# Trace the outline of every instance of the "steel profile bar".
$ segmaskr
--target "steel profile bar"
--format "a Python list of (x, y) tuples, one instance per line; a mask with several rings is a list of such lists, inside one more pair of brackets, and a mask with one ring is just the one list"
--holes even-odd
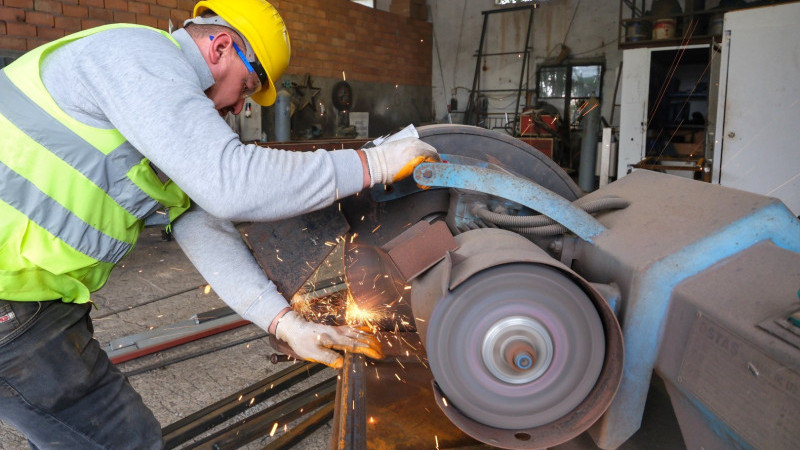
[(364, 355), (351, 353), (347, 353), (344, 358), (344, 362), (339, 379), (337, 383), (336, 398), (334, 409), (333, 434), (331, 444), (331, 449), (344, 450), (366, 450), (366, 377), (364, 372), (365, 362)]
[(114, 340), (104, 349), (112, 363), (117, 364), (155, 353), (206, 337), (244, 326), (252, 323), (235, 314), (201, 322), (193, 319), (175, 323), (162, 328)]
[(334, 406), (334, 402), (329, 402), (302, 422), (298, 424), (293, 428), (265, 446), (263, 450), (275, 450), (288, 448), (298, 442), (321, 426), (327, 423), (333, 415)]
[(589, 214), (566, 199), (532, 181), (492, 169), (456, 164), (434, 163), (422, 163), (414, 171), (414, 180), (422, 186), (456, 188), (487, 193), (519, 203), (551, 218), (565, 227), (587, 242), (592, 243), (594, 238), (606, 231), (606, 227)]
[[(244, 419), (192, 445), (194, 449), (232, 450), (237, 449), (257, 439), (270, 434), (273, 429), (289, 423), (313, 411), (321, 406), (330, 404), (329, 412), (331, 411), (336, 389), (336, 377), (332, 377), (324, 381)], [(301, 433), (295, 437), (302, 437)]]
[(162, 435), (165, 449), (170, 449), (222, 423), (253, 405), (260, 402), (282, 390), (301, 381), (325, 368), (322, 364), (299, 362), (225, 398), (167, 426), (162, 429)]

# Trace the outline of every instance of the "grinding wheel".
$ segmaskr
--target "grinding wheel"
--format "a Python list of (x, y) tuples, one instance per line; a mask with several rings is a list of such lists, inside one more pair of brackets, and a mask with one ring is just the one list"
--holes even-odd
[(529, 429), (550, 423), (566, 415), (581, 403), (595, 386), (603, 366), (605, 351), (605, 339), (603, 325), (594, 305), (581, 288), (557, 269), (545, 265), (516, 263), (492, 267), (475, 275), (442, 298), (431, 317), (426, 346), (432, 372), (444, 396), (465, 415), (482, 424), (501, 429)]

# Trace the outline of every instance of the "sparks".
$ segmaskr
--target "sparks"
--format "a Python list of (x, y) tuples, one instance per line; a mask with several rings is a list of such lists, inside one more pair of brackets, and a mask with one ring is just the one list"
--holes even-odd
[(274, 436), (275, 433), (278, 427), (278, 423), (276, 422), (275, 422), (270, 432), (270, 437)]
[(355, 302), (351, 292), (348, 291), (346, 300), (345, 317), (345, 322), (350, 325), (364, 325), (370, 328), (374, 328), (373, 324), (379, 321), (384, 317), (381, 312), (362, 308)]

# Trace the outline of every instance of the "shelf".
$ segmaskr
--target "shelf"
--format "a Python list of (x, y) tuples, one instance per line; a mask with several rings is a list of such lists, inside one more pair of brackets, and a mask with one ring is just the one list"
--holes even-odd
[(668, 94), (668, 98), (681, 99), (687, 99), (685, 98), (703, 100), (708, 98), (708, 94), (705, 92), (701, 93), (674, 93)]
[(688, 124), (681, 124), (683, 125), (675, 124), (666, 124), (662, 125), (656, 124), (651, 124), (650, 129), (663, 129), (676, 130), (699, 131), (703, 131), (706, 129), (706, 125)]
[[(722, 18), (725, 13), (730, 11), (746, 9), (773, 4), (786, 3), (794, 0), (778, 0), (753, 2), (744, 5), (729, 7), (716, 7), (709, 9), (697, 11), (690, 11), (678, 14), (652, 15), (636, 15), (641, 13), (633, 1), (627, 0), (620, 0), (618, 48), (622, 49), (706, 44), (714, 42), (721, 42)], [(675, 36), (665, 39), (652, 39), (650, 33), (654, 22), (667, 19), (674, 19), (676, 23)], [(687, 40), (683, 37), (686, 25), (693, 22), (697, 23), (693, 36)], [(637, 22), (645, 25), (640, 29), (632, 28)], [(641, 34), (647, 37), (642, 39)]]

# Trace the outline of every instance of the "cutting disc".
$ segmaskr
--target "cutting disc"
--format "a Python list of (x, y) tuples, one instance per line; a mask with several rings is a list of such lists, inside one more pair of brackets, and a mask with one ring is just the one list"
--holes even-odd
[(527, 429), (550, 423), (568, 414), (587, 397), (597, 381), (603, 365), (605, 350), (605, 340), (602, 322), (592, 302), (582, 289), (557, 269), (544, 265), (524, 263), (516, 263), (492, 267), (477, 274), (457, 287), (438, 302), (429, 322), (426, 344), (431, 370), (447, 402), (471, 419), (489, 426), (504, 429)]

